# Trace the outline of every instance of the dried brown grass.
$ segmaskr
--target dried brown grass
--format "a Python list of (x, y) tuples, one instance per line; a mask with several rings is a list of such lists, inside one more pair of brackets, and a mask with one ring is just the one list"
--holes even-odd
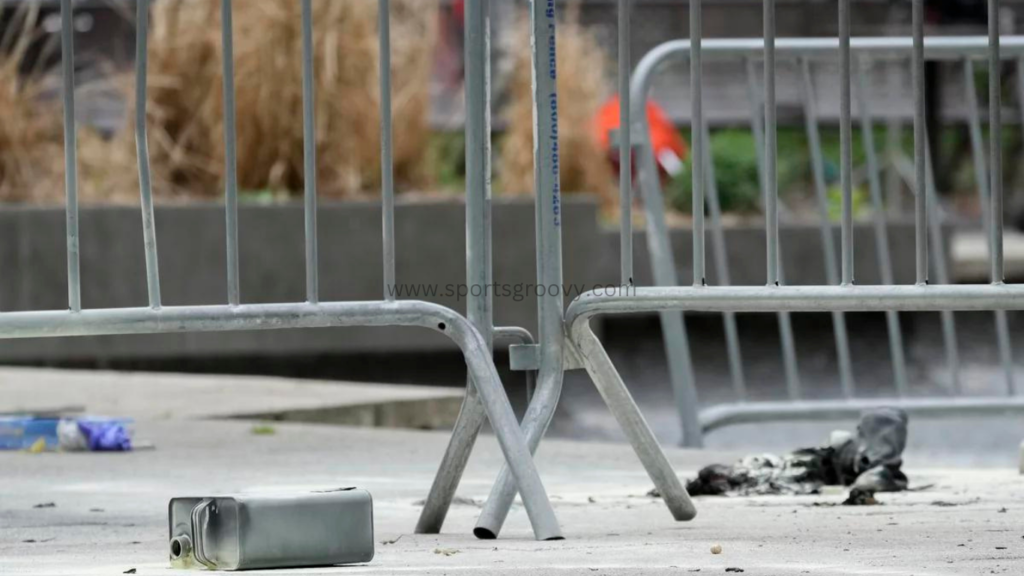
[[(150, 45), (148, 124), (154, 192), (159, 201), (216, 198), (222, 194), (224, 167), (220, 23), (219, 3), (206, 0), (164, 0), (153, 5)], [(303, 188), (300, 3), (290, 0), (236, 1), (234, 9), (239, 188), (244, 190), (270, 190), (295, 194)], [(314, 0), (318, 179), (322, 195), (338, 197), (377, 192), (380, 182), (377, 4), (369, 0), (348, 1)], [(19, 5), (20, 19), (0, 51), (0, 109), (5, 111), (0, 127), (0, 201), (58, 203), (63, 198), (62, 113), (59, 100), (44, 98), (44, 74), (19, 75), (18, 69), (35, 29), (39, 5), (31, 2)], [(436, 0), (398, 0), (392, 3), (392, 54), (396, 183), (400, 190), (425, 186), (430, 182), (423, 151), (429, 138), (429, 87), (436, 35)], [(138, 186), (133, 122), (109, 140), (84, 127), (79, 130), (80, 197), (85, 202), (137, 202)], [(133, 116), (133, 76), (129, 74), (111, 80), (127, 101), (126, 115)], [(88, 92), (89, 87), (78, 87), (79, 96)]]
[[(613, 170), (595, 138), (594, 119), (609, 89), (606, 73), (609, 57), (594, 34), (579, 23), (578, 6), (569, 8), (557, 31), (558, 85), (560, 106), (559, 113), (561, 188), (566, 193), (586, 192), (599, 194), (606, 203), (614, 197), (615, 178)], [(531, 62), (528, 19), (523, 14), (517, 26), (513, 68), (508, 90), (509, 102), (503, 113), (508, 128), (500, 144), (499, 184), (502, 191), (512, 194), (531, 194), (533, 189), (533, 128)]]
[[(155, 191), (160, 198), (217, 197), (223, 192), (224, 166), (220, 20), (219, 4), (208, 0), (166, 0), (154, 4), (150, 54), (148, 126)], [(239, 189), (299, 192), (304, 183), (302, 124), (300, 3), (290, 0), (236, 1), (234, 9), (238, 170)], [(314, 0), (314, 63), (316, 70), (317, 180), (323, 195), (337, 197), (377, 192), (380, 182), (377, 4), (368, 0), (350, 1)], [(423, 151), (428, 140), (429, 86), (436, 31), (436, 0), (398, 0), (392, 4), (392, 55), (394, 118), (396, 133), (394, 155), (397, 186), (407, 189), (428, 183)], [(135, 164), (132, 130), (127, 130), (109, 145), (120, 150), (109, 155), (121, 166), (94, 167), (93, 178), (118, 177)], [(101, 188), (117, 193), (106, 198), (119, 201), (124, 185), (108, 185)]]
[(30, 201), (53, 202), (61, 197), (60, 179), (63, 175), (53, 173), (53, 158), (61, 155), (61, 111), (58, 105), (42, 99), (45, 88), (43, 75), (38, 72), (21, 73), (20, 68), (33, 41), (40, 9), (36, 2), (19, 4), (14, 8), (0, 8), (0, 17), (11, 17), (9, 25), (0, 35), (0, 108), (3, 112), (3, 118), (0, 122), (0, 202), (23, 202)]

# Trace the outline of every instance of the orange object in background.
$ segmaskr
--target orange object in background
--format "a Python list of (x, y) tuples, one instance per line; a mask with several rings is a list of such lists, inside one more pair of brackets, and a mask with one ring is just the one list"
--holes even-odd
[[(672, 123), (662, 108), (652, 101), (648, 101), (646, 110), (652, 144), (659, 166), (664, 174), (673, 177), (681, 173), (689, 153), (687, 143)], [(595, 122), (599, 143), (618, 170), (619, 163), (618, 140), (620, 105), (618, 96), (613, 96), (599, 109)]]

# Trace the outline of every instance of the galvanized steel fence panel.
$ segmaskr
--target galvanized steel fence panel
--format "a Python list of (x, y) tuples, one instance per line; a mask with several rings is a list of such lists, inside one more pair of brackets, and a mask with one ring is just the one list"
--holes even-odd
[[(382, 300), (366, 302), (321, 302), (319, 296), (314, 86), (313, 19), (311, 0), (301, 0), (303, 125), (304, 133), (306, 302), (252, 305), (243, 303), (239, 278), (237, 153), (233, 53), (232, 0), (221, 0), (221, 23), (225, 158), (225, 216), (227, 264), (227, 304), (200, 306), (164, 306), (161, 301), (158, 251), (146, 127), (149, 16), (150, 0), (137, 0), (136, 89), (135, 125), (149, 305), (143, 308), (82, 309), (80, 281), (78, 215), (77, 144), (75, 118), (73, 0), (61, 0), (62, 94), (64, 117), (68, 292), (68, 310), (0, 313), (0, 339), (70, 336), (252, 330), (354, 326), (408, 326), (437, 330), (456, 342), (466, 358), (470, 383), (468, 395), (493, 427), (508, 464), (509, 475), (519, 490), (538, 539), (561, 538), (560, 529), (531, 456), (530, 449), (500, 382), (492, 357), (490, 316), (480, 314), (490, 306), (472, 308), (468, 319), (448, 308), (422, 301), (396, 300), (393, 176), (389, 0), (378, 0), (379, 20), (384, 253), (383, 270), (385, 290)], [(489, 199), (483, 186), (469, 189), (470, 221), (477, 224)], [(486, 259), (473, 250), (468, 258), (474, 281), (489, 279), (489, 246)], [(489, 236), (489, 220), (481, 230), (469, 229), (475, 241)], [(530, 338), (517, 329), (505, 329), (502, 335), (522, 340)], [(474, 92), (469, 99), (478, 105), (480, 94)], [(482, 33), (478, 22), (467, 29)], [(561, 326), (561, 314), (556, 315), (554, 325)], [(484, 125), (481, 135), (489, 133), (489, 125)]]
[[(986, 305), (994, 309), (996, 340), (1010, 401), (989, 402), (991, 409), (1015, 409), (1024, 405), (1014, 394), (1014, 370), (1006, 310), (1020, 308), (1013, 291), (1004, 293), (1002, 281), (1002, 208), (1001, 141), (992, 129), (987, 161), (973, 79), (974, 60), (986, 58), (992, 71), (1004, 61), (1024, 58), (1024, 37), (999, 38), (997, 18), (992, 19), (989, 38), (957, 37), (924, 38), (921, 2), (914, 2), (913, 38), (850, 38), (850, 0), (838, 1), (839, 37), (828, 39), (775, 39), (774, 1), (764, 1), (764, 38), (701, 40), (700, 1), (690, 2), (690, 39), (656, 46), (638, 65), (628, 93), (622, 91), (624, 105), (632, 108), (633, 147), (638, 154), (639, 183), (642, 189), (655, 285), (674, 288), (678, 284), (664, 211), (664, 201), (645, 111), (647, 96), (655, 71), (669, 58), (685, 59), (690, 66), (693, 212), (693, 288), (657, 293), (661, 306), (639, 306), (647, 292), (641, 287), (628, 311), (647, 309), (660, 312), (671, 376), (687, 445), (700, 446), (704, 430), (737, 421), (803, 417), (827, 417), (840, 405), (849, 416), (873, 403), (857, 396), (844, 313), (861, 307), (827, 299), (827, 292), (786, 287), (780, 258), (776, 81), (778, 61), (797, 65), (806, 136), (810, 146), (813, 182), (827, 283), (856, 292), (854, 267), (853, 162), (854, 105), (858, 111), (871, 202), (878, 271), (884, 285), (894, 284), (878, 159), (864, 68), (874, 60), (909, 60), (914, 91), (915, 261), (917, 287), (932, 290), (878, 293), (892, 305), (877, 308), (886, 314), (896, 399), (887, 402), (926, 412), (955, 412), (958, 406), (975, 409), (986, 401), (963, 398), (910, 400), (903, 340), (898, 313), (918, 301), (929, 302), (928, 310), (940, 311), (951, 389), (959, 395), (960, 375), (954, 300), (927, 299), (939, 287), (929, 287), (929, 278), (948, 284), (942, 223), (945, 219), (938, 202), (926, 137), (923, 68), (926, 59), (963, 62), (967, 83), (966, 96), (978, 193), (985, 212), (984, 223), (990, 249), (991, 298)], [(707, 287), (704, 273), (705, 201), (709, 209), (713, 257), (719, 283), (730, 285), (707, 123), (702, 108), (702, 64), (705, 59), (746, 61), (747, 89), (765, 215), (767, 264), (767, 291)], [(777, 296), (777, 310), (759, 301), (760, 310), (778, 313), (788, 403), (748, 403), (734, 314), (746, 310), (744, 292), (759, 297)], [(737, 403), (699, 411), (683, 316), (667, 310), (723, 312), (727, 354)], [(821, 310), (832, 314), (842, 402), (803, 403), (790, 312)], [(840, 187), (842, 203), (838, 259), (829, 212), (818, 112), (811, 70), (815, 62), (839, 60)], [(580, 321), (573, 313), (584, 300), (603, 300), (586, 308), (619, 313), (624, 301), (588, 294), (570, 307), (568, 323)], [(998, 72), (990, 74), (989, 124), (999, 128), (1001, 86)], [(623, 236), (631, 234), (630, 222), (623, 218)], [(626, 206), (628, 189), (623, 185), (620, 204)], [(791, 304), (797, 296), (807, 300), (804, 306)], [(676, 294), (680, 303), (669, 305), (669, 294)], [(621, 259), (631, 265), (632, 255), (623, 253)], [(763, 80), (755, 64), (763, 61)], [(717, 294), (708, 308), (708, 292)], [(998, 15), (998, 2), (989, 7)], [(623, 251), (632, 249), (623, 241)]]

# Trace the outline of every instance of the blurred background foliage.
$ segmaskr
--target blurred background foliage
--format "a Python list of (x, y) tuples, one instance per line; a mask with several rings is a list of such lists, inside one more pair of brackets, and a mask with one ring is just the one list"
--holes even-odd
[[(152, 5), (147, 125), (156, 198), (162, 202), (218, 200), (223, 193), (224, 178), (220, 20), (219, 4), (205, 0), (163, 0)], [(264, 0), (235, 3), (235, 55), (238, 126), (238, 171), (242, 200), (260, 203), (285, 202), (300, 195), (304, 185), (301, 109), (299, 3), (289, 0)], [(461, 111), (462, 53), (459, 5), (441, 0), (397, 0), (392, 4), (396, 187), (400, 193), (460, 195), (463, 191), (465, 142), (459, 119), (431, 117), (440, 100)], [(375, 3), (314, 0), (318, 186), (326, 199), (378, 195), (380, 182), (377, 17)], [(0, 201), (59, 205), (64, 198), (62, 111), (59, 99), (59, 38), (47, 20), (55, 11), (37, 0), (0, 4), (0, 108), (6, 111), (0, 126)], [(611, 153), (596, 142), (595, 115), (614, 90), (615, 62), (600, 28), (586, 24), (579, 2), (568, 1), (558, 30), (560, 110), (561, 182), (563, 193), (598, 193), (609, 217), (617, 208), (617, 179)], [(516, 3), (502, 41), (494, 45), (494, 176), (496, 194), (529, 195), (533, 187), (533, 139), (529, 34), (523, 3)], [(115, 131), (103, 132), (79, 118), (80, 194), (84, 203), (135, 203), (139, 199), (134, 134), (130, 119)], [(714, 127), (710, 145), (723, 212), (739, 214), (758, 213), (762, 196), (754, 138), (746, 128)], [(803, 126), (797, 118), (779, 126), (779, 191), (795, 212), (816, 211), (809, 149)], [(957, 121), (942, 131), (939, 139), (943, 192), (957, 202), (975, 197), (976, 180), (965, 125)], [(86, 100), (96, 90), (116, 93), (125, 119), (133, 117), (133, 71), (93, 60), (94, 73), (80, 74), (76, 93)], [(839, 140), (835, 125), (822, 124), (821, 133), (830, 212), (837, 212)], [(693, 200), (689, 170), (665, 182), (666, 203), (675, 211), (688, 214)], [(1005, 129), (1008, 187), (1020, 184), (1021, 130)], [(869, 209), (860, 126), (853, 133), (857, 208)], [(913, 148), (912, 130), (902, 127), (898, 147), (909, 157)], [(134, 3), (111, 0), (127, 23), (134, 19)], [(978, 66), (974, 85), (983, 103), (988, 71)], [(873, 131), (880, 157), (887, 139), (882, 121)], [(1007, 101), (1013, 101), (1013, 82), (1006, 81)]]

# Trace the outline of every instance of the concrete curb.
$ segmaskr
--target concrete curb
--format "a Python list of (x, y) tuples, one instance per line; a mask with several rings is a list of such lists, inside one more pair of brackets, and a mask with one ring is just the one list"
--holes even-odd
[(138, 420), (197, 419), (244, 419), (338, 424), (358, 426), (426, 429), (448, 429), (453, 425), (462, 401), (463, 390), (459, 388), (337, 382), (260, 377), (193, 375), (11, 368), (5, 368), (0, 371), (0, 413), (36, 412), (75, 407), (87, 413), (134, 418)]

